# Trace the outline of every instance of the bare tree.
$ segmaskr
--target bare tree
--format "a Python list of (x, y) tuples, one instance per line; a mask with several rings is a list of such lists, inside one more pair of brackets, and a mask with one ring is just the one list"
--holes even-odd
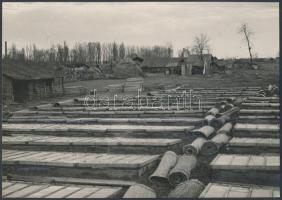
[(63, 62), (66, 63), (68, 62), (69, 56), (69, 48), (66, 42), (64, 40), (63, 54)]
[(14, 44), (13, 43), (11, 49), (10, 47), (9, 57), (13, 59), (16, 59), (17, 51), (16, 45)]
[(184, 48), (180, 50), (179, 51), (178, 53), (179, 57), (184, 58), (189, 56), (190, 54), (190, 52), (189, 47), (185, 47), (187, 48)]
[(167, 46), (167, 57), (172, 58), (173, 56), (173, 47), (171, 43), (168, 43)]
[(209, 39), (207, 35), (206, 34), (202, 34), (199, 36), (195, 36), (194, 41), (194, 43), (191, 51), (195, 54), (199, 56), (201, 61), (204, 63), (204, 54), (210, 53)]
[(96, 45), (96, 64), (101, 64), (101, 46), (100, 42), (97, 42)]
[(123, 43), (121, 43), (119, 47), (119, 57), (120, 59), (124, 59), (125, 57), (125, 47)]
[(151, 46), (125, 45), (123, 42), (119, 44), (115, 42), (102, 43), (98, 42), (76, 43), (73, 47), (69, 47), (65, 40), (63, 44), (52, 44), (50, 48), (46, 49), (42, 49), (38, 48), (35, 44), (26, 46), (25, 49), (18, 49), (14, 43), (9, 50), (8, 58), (13, 59), (24, 59), (35, 62), (57, 63), (74, 65), (86, 63), (87, 64), (96, 64), (107, 63), (120, 60), (125, 58), (129, 56), (136, 55), (143, 57), (173, 57), (173, 46), (169, 44), (162, 46), (159, 45)]
[(243, 34), (244, 38), (245, 42), (246, 41), (248, 48), (250, 59), (251, 62), (253, 58), (253, 57), (251, 49), (252, 49), (251, 41), (250, 40), (254, 34), (254, 33), (246, 23), (243, 23), (239, 28), (239, 29), (238, 33)]
[(112, 50), (113, 60), (116, 61), (118, 60), (118, 47), (116, 43), (114, 42), (112, 46)]

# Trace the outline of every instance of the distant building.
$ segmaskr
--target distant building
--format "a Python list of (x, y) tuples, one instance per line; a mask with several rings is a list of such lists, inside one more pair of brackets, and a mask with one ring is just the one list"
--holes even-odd
[[(20, 62), (10, 62), (8, 63), (3, 63), (3, 96), (4, 104), (9, 104), (13, 102), (24, 102), (32, 100), (41, 99), (45, 99), (43, 98), (49, 97), (57, 93), (63, 93), (63, 78), (55, 73), (55, 71), (51, 68), (37, 64), (24, 63)], [(56, 89), (54, 88), (56, 84)]]
[(190, 55), (186, 57), (182, 58), (177, 57), (171, 58), (144, 58), (144, 60), (141, 64), (141, 67), (144, 72), (151, 73), (156, 73), (175, 74), (187, 76), (198, 74), (202, 75), (207, 74), (211, 74), (212, 72), (212, 68), (213, 58), (211, 54), (206, 54), (202, 56), (202, 60), (200, 56), (196, 55)]
[(189, 55), (188, 57), (183, 59), (182, 64), (182, 75), (187, 75), (187, 76), (199, 74), (197, 75), (203, 75), (212, 74), (213, 72), (213, 64), (212, 66), (213, 60), (213, 56), (210, 54), (205, 54), (201, 57), (198, 55)]
[(165, 73), (165, 72), (167, 69), (167, 65), (172, 62), (178, 62), (179, 60), (179, 58), (175, 58), (159, 57), (146, 57), (148, 58), (144, 58), (143, 62), (141, 63), (141, 67), (143, 71), (143, 72), (148, 73)]

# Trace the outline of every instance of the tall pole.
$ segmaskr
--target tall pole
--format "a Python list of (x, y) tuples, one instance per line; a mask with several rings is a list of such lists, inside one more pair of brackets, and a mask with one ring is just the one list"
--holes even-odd
[(5, 57), (3, 58), (7, 58), (7, 41), (5, 41)]

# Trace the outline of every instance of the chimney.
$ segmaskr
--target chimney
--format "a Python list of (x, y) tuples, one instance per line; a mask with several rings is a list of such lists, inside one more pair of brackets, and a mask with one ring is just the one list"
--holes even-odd
[(5, 59), (7, 56), (7, 41), (5, 41)]

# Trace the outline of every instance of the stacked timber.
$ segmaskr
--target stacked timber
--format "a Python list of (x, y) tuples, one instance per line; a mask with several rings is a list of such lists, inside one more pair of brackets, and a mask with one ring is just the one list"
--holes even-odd
[(68, 87), (64, 87), (64, 93), (67, 95), (82, 95), (87, 93), (87, 89), (81, 86), (66, 86)]
[(138, 92), (136, 91), (141, 90), (142, 92), (143, 88), (143, 78), (129, 78), (127, 79), (126, 80), (126, 81), (124, 85), (124, 92)]
[(243, 199), (250, 198), (279, 198), (280, 196), (280, 188), (278, 187), (273, 187), (258, 185), (249, 184), (227, 183), (213, 183), (213, 182), (208, 184), (199, 197), (202, 198), (225, 198), (223, 199), (232, 198), (245, 198)]
[(109, 92), (122, 92), (123, 90), (123, 84), (110, 84), (112, 85), (108, 85), (107, 88)]
[(68, 184), (63, 184), (64, 181), (55, 184), (51, 182), (45, 183), (41, 180), (37, 182), (31, 181), (17, 181), (3, 180), (2, 185), (2, 197), (5, 198), (19, 198), (17, 199), (26, 198), (30, 199), (37, 198), (60, 199), (71, 198), (75, 199), (88, 198), (111, 198), (119, 196), (122, 194), (122, 187), (104, 186), (102, 185), (98, 186), (88, 185), (84, 183), (80, 185), (81, 184), (76, 184), (72, 183)]
[[(210, 125), (213, 118), (219, 118), (231, 110), (236, 111), (231, 105), (235, 105), (233, 97), (248, 96), (257, 88), (233, 88), (214, 88), (209, 90), (202, 88), (197, 90), (195, 94), (204, 97), (202, 110), (187, 110), (187, 107), (178, 109), (174, 101), (167, 103), (165, 99), (162, 103), (166, 105), (170, 105), (170, 109), (164, 110), (153, 107), (143, 107), (139, 110), (130, 108), (130, 106), (124, 107), (122, 99), (109, 100), (109, 106), (100, 106), (96, 111), (84, 107), (84, 98), (77, 98), (75, 102), (61, 103), (40, 107), (35, 110), (28, 110), (14, 116), (12, 123), (4, 124), (5, 134), (10, 133), (10, 136), (3, 136), (3, 142), (5, 149), (3, 155), (4, 170), (5, 174), (20, 174), (31, 175), (60, 177), (68, 184), (75, 176), (82, 183), (87, 178), (91, 178), (92, 183), (98, 181), (97, 188), (106, 183), (111, 188), (105, 190), (110, 191), (117, 182), (132, 182), (127, 180), (133, 180), (144, 185), (132, 183), (126, 186), (122, 185), (122, 191), (129, 189), (125, 194), (119, 193), (119, 196), (107, 194), (108, 197), (145, 198), (168, 197), (159, 190), (163, 191), (161, 182), (166, 184), (168, 193), (173, 186), (175, 188), (170, 192), (169, 197), (197, 197), (202, 190), (204, 186), (200, 181), (205, 176), (197, 173), (199, 168), (199, 172), (207, 166), (198, 165), (203, 145), (208, 141), (212, 141), (219, 146), (222, 138), (216, 139), (217, 135), (224, 134), (230, 136), (229, 126), (230, 122), (224, 124), (222, 128), (218, 130)], [(150, 101), (155, 100), (153, 95), (165, 95), (170, 94), (174, 100), (183, 92), (180, 87), (173, 90), (149, 94), (145, 97)], [(196, 127), (196, 139), (187, 137), (187, 133)], [(128, 87), (130, 91), (133, 82), (139, 82), (135, 79), (128, 79)], [(218, 101), (217, 97), (221, 98), (223, 105), (221, 109), (215, 105)], [(197, 102), (192, 102), (192, 109), (198, 108)], [(193, 142), (184, 148), (184, 142), (188, 140)], [(184, 155), (175, 155), (183, 149)], [(211, 116), (203, 117), (207, 110)], [(133, 87), (135, 93), (141, 87)], [(79, 198), (75, 195), (70, 195), (65, 197)], [(87, 189), (82, 189), (80, 195), (84, 191), (91, 192)], [(148, 179), (152, 182), (147, 182), (149, 174), (153, 174)], [(215, 132), (216, 136), (208, 140)], [(190, 179), (192, 177), (198, 178), (200, 180)], [(97, 196), (101, 197), (99, 190)], [(102, 104), (100, 100), (96, 102)], [(115, 107), (112, 111), (113, 104)]]

